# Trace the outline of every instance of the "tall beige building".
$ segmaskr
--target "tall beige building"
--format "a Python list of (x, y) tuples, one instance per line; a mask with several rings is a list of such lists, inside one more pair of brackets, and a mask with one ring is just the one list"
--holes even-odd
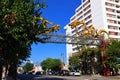
[[(70, 18), (70, 22), (74, 21), (75, 20), (84, 20), (86, 23), (88, 27), (92, 25), (94, 25), (95, 28), (99, 30), (99, 29), (103, 29), (107, 31), (110, 35), (110, 38), (112, 38), (120, 40), (120, 0), (82, 0), (82, 2), (80, 6), (79, 5), (75, 11), (75, 14)], [(70, 56), (76, 52), (76, 46), (70, 45), (71, 44), (66, 44), (67, 54), (67, 63), (69, 63), (68, 59), (69, 59)], [(75, 29), (71, 29), (70, 26), (66, 25), (64, 28), (66, 31), (66, 35), (70, 35), (71, 36), (75, 34), (76, 34), (76, 33)], [(78, 31), (80, 31), (82, 30), (82, 25), (78, 26), (77, 25)]]

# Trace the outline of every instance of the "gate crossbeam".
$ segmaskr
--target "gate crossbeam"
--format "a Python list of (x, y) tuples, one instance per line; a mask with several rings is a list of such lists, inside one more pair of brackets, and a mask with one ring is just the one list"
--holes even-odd
[(88, 38), (81, 36), (72, 36), (66, 35), (62, 35), (58, 34), (60, 35), (56, 34), (42, 34), (39, 36), (40, 39), (44, 39), (42, 40), (46, 43), (51, 43), (64, 44), (69, 44), (82, 45), (97, 45), (95, 46), (100, 45), (100, 39), (98, 38)]

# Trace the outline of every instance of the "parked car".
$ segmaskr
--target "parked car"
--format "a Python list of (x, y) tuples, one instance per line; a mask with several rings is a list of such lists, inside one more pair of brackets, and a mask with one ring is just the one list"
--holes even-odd
[(59, 71), (52, 71), (52, 74), (55, 75), (59, 75)]
[(76, 71), (70, 71), (69, 74), (70, 76), (74, 76), (75, 72)]
[(43, 75), (43, 71), (38, 71), (34, 74), (36, 75), (40, 76), (38, 75)]
[(68, 76), (69, 75), (69, 71), (67, 70), (61, 70), (59, 73), (59, 75), (64, 76)]
[(48, 71), (48, 75), (52, 75), (53, 74), (52, 71)]
[(80, 72), (78, 71), (77, 71), (73, 74), (76, 76), (80, 76)]

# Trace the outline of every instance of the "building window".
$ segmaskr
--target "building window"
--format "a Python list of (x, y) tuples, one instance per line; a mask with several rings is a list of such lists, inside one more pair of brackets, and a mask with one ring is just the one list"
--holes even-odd
[(83, 4), (83, 7), (85, 7), (90, 1), (89, 0)]
[(83, 0), (84, 3), (86, 0)]
[(111, 35), (118, 36), (118, 32), (109, 31), (110, 36)]
[(78, 27), (78, 30), (80, 30), (82, 26), (82, 25)]
[(84, 19), (85, 21), (91, 18), (91, 15), (88, 16)]
[(116, 5), (116, 8), (120, 8), (120, 5)]
[(113, 20), (109, 20), (108, 18), (107, 22), (109, 23), (113, 23)]
[(110, 31), (109, 34), (111, 35), (115, 35), (115, 32)]
[(106, 13), (107, 17), (112, 18), (116, 18), (116, 15), (111, 14), (107, 13), (107, 15)]
[(108, 24), (108, 29), (115, 29), (115, 26), (109, 25)]
[(115, 12), (115, 10), (114, 9), (106, 8), (106, 11), (111, 12)]
[(81, 10), (80, 14), (84, 13), (82, 12)]
[(78, 12), (83, 8), (81, 7), (77, 9), (76, 12)]
[(73, 51), (78, 50), (77, 46), (76, 48), (73, 48)]
[(85, 16), (91, 12), (91, 9), (85, 13), (84, 16)]
[(118, 13), (120, 13), (120, 10), (115, 11)]
[(90, 21), (86, 22), (87, 26), (88, 25), (93, 22), (91, 21), (93, 20), (88, 20)]
[(114, 20), (114, 24), (117, 24), (117, 21)]
[(77, 13), (77, 16), (79, 16), (84, 12), (80, 11), (82, 12)]
[(77, 17), (75, 16), (70, 20), (72, 21)]
[(115, 1), (113, 0), (107, 0), (110, 1)]
[(112, 17), (112, 14), (107, 14), (107, 17)]
[(75, 33), (76, 31), (77, 30), (73, 30), (72, 33)]
[(108, 6), (114, 7), (116, 5), (106, 2), (105, 4)]
[(120, 16), (117, 16), (118, 19), (120, 19)]
[(116, 3), (119, 3), (119, 0), (115, 0)]
[(118, 35), (118, 32), (115, 32), (115, 35)]
[(118, 21), (118, 24), (120, 24), (120, 21)]
[(81, 20), (83, 16), (81, 16), (76, 20)]
[(90, 9), (90, 5), (89, 5), (83, 10), (86, 11), (89, 9)]
[(117, 24), (117, 21), (108, 19), (107, 20), (108, 23)]
[(79, 13), (81, 12), (77, 13), (77, 16), (80, 16), (81, 13)]

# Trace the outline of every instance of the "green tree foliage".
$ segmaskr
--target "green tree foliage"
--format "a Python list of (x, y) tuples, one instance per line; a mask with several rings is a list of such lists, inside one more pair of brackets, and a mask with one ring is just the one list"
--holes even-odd
[(70, 68), (75, 69), (73, 70), (81, 69), (83, 74), (87, 74), (91, 72), (90, 71), (98, 72), (97, 71), (97, 66), (100, 65), (101, 61), (101, 56), (100, 49), (97, 47), (93, 48), (89, 47), (82, 47), (81, 50), (80, 49), (78, 53), (74, 55), (69, 58), (69, 62)]
[(81, 64), (79, 55), (78, 54), (71, 56), (69, 59), (69, 61), (70, 69), (74, 70), (75, 69), (79, 67), (80, 67)]
[(27, 62), (23, 67), (24, 72), (29, 73), (27, 72), (31, 72), (34, 66), (34, 64), (29, 62)]
[(116, 71), (117, 71), (119, 67), (118, 66), (118, 58), (120, 58), (120, 41), (116, 40), (111, 40), (110, 43), (111, 43), (107, 48), (106, 53), (106, 57), (107, 57), (105, 61), (105, 63), (109, 65), (111, 67), (116, 69)]
[(60, 70), (62, 66), (61, 65), (61, 61), (58, 59), (47, 58), (47, 59), (42, 61), (41, 64), (41, 65), (44, 70)]
[(118, 57), (120, 57), (120, 41), (116, 40), (112, 40), (111, 39), (110, 44), (107, 48), (107, 50), (108, 56), (110, 54), (114, 55)]
[(39, 35), (46, 32), (46, 31), (53, 30), (49, 32), (55, 31), (54, 30), (54, 29), (50, 27), (50, 23), (45, 19), (41, 17), (41, 9), (45, 8), (47, 6), (44, 4), (44, 0), (43, 2), (38, 0), (0, 0), (0, 35), (0, 62), (3, 62), (7, 69), (9, 67), (7, 66), (14, 67), (9, 69), (15, 69), (15, 70), (8, 72), (13, 72), (8, 74), (12, 74), (16, 73), (16, 68), (17, 64), (22, 62), (22, 61), (27, 59), (31, 54), (30, 52), (31, 50), (31, 45), (32, 43), (43, 42), (43, 38), (39, 38), (38, 35)]
[(62, 67), (62, 61), (61, 63), (60, 59), (53, 59), (53, 65), (52, 70), (60, 70)]
[(42, 61), (41, 64), (41, 65), (44, 70), (51, 69), (52, 65), (53, 67), (52, 62), (53, 64), (52, 58), (47, 58), (47, 59)]

